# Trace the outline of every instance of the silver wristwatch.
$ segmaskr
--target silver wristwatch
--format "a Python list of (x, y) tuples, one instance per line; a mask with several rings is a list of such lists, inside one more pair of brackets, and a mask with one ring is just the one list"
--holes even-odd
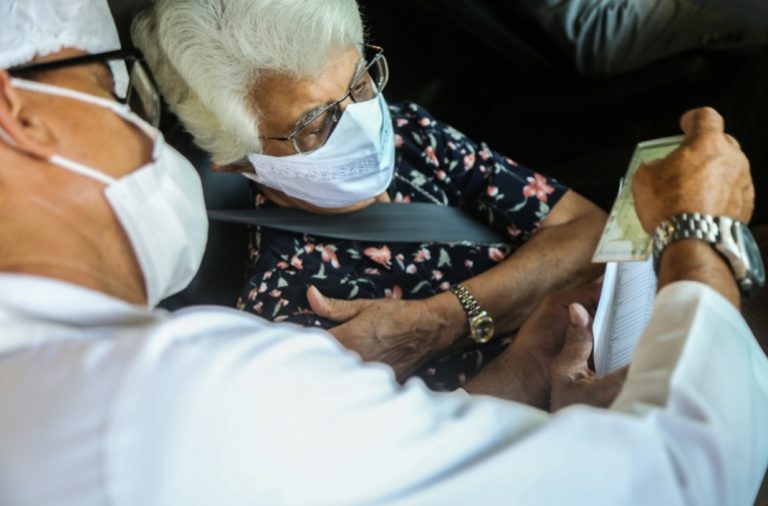
[(656, 229), (653, 240), (654, 267), (658, 270), (662, 253), (667, 246), (680, 239), (698, 239), (711, 244), (727, 261), (738, 284), (742, 297), (747, 299), (752, 298), (765, 283), (765, 270), (758, 246), (747, 226), (739, 221), (723, 216), (713, 216), (696, 213), (683, 213), (661, 223)]
[(479, 344), (487, 343), (494, 335), (495, 331), (495, 327), (493, 319), (486, 311), (482, 309), (479, 303), (469, 290), (461, 284), (452, 285), (450, 290), (458, 299), (467, 315), (471, 339)]

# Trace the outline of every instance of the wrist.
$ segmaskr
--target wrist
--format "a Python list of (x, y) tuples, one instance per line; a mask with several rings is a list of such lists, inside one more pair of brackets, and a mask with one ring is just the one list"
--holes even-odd
[(444, 350), (452, 348), (461, 342), (463, 338), (467, 336), (469, 332), (467, 316), (461, 304), (455, 295), (449, 291), (446, 291), (425, 299), (429, 311), (433, 316), (436, 328), (436, 342), (439, 349)]
[(738, 308), (740, 307), (740, 295), (738, 287), (727, 261), (708, 243), (695, 239), (684, 239), (675, 242), (666, 247), (663, 252), (659, 263), (658, 284), (659, 289), (673, 282), (687, 280), (700, 282), (708, 285), (719, 292)]

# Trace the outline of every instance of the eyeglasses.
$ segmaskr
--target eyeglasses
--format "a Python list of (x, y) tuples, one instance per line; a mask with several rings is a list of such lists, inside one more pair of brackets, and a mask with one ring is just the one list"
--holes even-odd
[(341, 118), (342, 111), (340, 104), (350, 97), (353, 102), (363, 102), (377, 97), (385, 87), (389, 77), (389, 71), (387, 61), (383, 53), (383, 48), (376, 46), (364, 45), (364, 54), (367, 65), (362, 71), (353, 78), (350, 86), (344, 95), (332, 103), (317, 111), (313, 111), (307, 118), (301, 120), (289, 135), (276, 137), (260, 135), (259, 139), (292, 142), (296, 152), (302, 154), (308, 154), (320, 148), (325, 144)]
[(117, 100), (128, 105), (133, 112), (153, 126), (158, 127), (161, 114), (161, 102), (159, 93), (151, 75), (144, 65), (142, 56), (136, 51), (129, 51), (117, 50), (101, 53), (84, 55), (65, 59), (25, 64), (8, 69), (8, 73), (12, 76), (21, 78), (39, 73), (68, 67), (101, 63), (118, 60), (124, 60), (129, 72), (129, 84), (126, 98)]

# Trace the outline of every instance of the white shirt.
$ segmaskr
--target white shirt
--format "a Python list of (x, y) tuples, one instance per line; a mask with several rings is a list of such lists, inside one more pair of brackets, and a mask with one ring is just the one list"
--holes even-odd
[(151, 313), (96, 292), (52, 280), (18, 275), (0, 275), (0, 505), (52, 505), (405, 504), (714, 504), (751, 504), (768, 461), (768, 363), (737, 311), (715, 291), (691, 281), (670, 285), (659, 294), (651, 323), (643, 337), (625, 388), (610, 411), (574, 405), (553, 415), (522, 405), (492, 398), (430, 393), (418, 379), (399, 387), (387, 366), (363, 364), (322, 331), (271, 323), (237, 311), (211, 307)]

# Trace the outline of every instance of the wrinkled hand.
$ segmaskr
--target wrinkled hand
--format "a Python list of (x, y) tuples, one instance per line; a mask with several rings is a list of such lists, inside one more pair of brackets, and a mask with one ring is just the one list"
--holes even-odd
[(748, 161), (735, 139), (724, 132), (724, 119), (712, 108), (701, 108), (686, 112), (681, 119), (681, 126), (686, 135), (682, 144), (665, 158), (645, 165), (638, 169), (632, 181), (633, 192), (637, 214), (644, 229), (652, 234), (661, 222), (683, 212), (708, 214), (716, 216), (729, 216), (747, 224), (753, 211), (754, 193)]
[(394, 368), (398, 380), (405, 378), (441, 350), (440, 333), (443, 323), (439, 315), (434, 313), (426, 300), (374, 299), (342, 300), (325, 297), (314, 287), (310, 287), (307, 292), (308, 300), (313, 311), (324, 318), (343, 323), (329, 331), (343, 344), (358, 353), (364, 360), (384, 362)]
[(569, 309), (569, 322), (562, 350), (552, 363), (551, 370), (551, 379), (552, 385), (550, 409), (555, 411), (569, 405), (578, 403), (601, 407), (607, 407), (613, 402), (621, 390), (627, 373), (627, 368), (620, 369), (603, 377), (599, 376), (588, 367), (588, 359), (592, 351), (593, 341), (589, 315), (581, 304), (570, 304)]
[(596, 308), (600, 295), (601, 285), (596, 282), (548, 295), (537, 307), (518, 332), (509, 352), (523, 358), (524, 366), (521, 371), (524, 375), (521, 380), (525, 388), (525, 402), (545, 409), (549, 400), (551, 388), (551, 370), (553, 361), (561, 351), (570, 321), (568, 308), (570, 303), (578, 303), (592, 310)]

